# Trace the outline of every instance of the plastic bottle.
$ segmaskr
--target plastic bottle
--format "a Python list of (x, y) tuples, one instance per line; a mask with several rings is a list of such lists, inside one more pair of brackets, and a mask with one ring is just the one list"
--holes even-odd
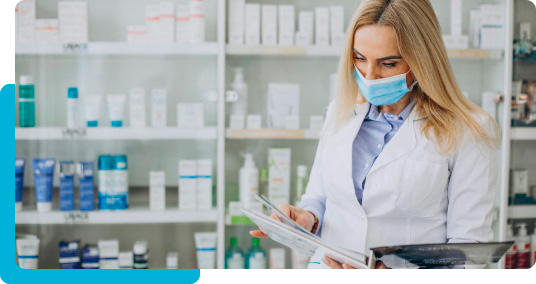
[(301, 165), (300, 164), (297, 168), (296, 192), (295, 205), (297, 205), (301, 200), (302, 196), (305, 192), (307, 185), (308, 181), (307, 176), (307, 166)]
[[(517, 266), (517, 246), (515, 242), (510, 249), (506, 252), (505, 257), (505, 269), (515, 269)], [(512, 224), (508, 224), (507, 227), (507, 241), (514, 241), (513, 230)]]
[(20, 127), (35, 127), (35, 89), (33, 84), (33, 80), (31, 76), (20, 76), (19, 95), (19, 123)]
[(243, 68), (235, 68), (234, 71), (235, 73), (234, 80), (231, 86), (234, 91), (238, 94), (238, 99), (232, 104), (231, 111), (231, 115), (247, 115), (248, 97), (248, 89), (247, 85), (244, 81)]
[(256, 238), (252, 238), (252, 246), (248, 251), (246, 255), (246, 269), (266, 269), (267, 260), (267, 256), (265, 251), (261, 248), (260, 247), (260, 239)]
[(519, 227), (518, 236), (516, 239), (517, 251), (517, 269), (526, 269), (530, 268), (530, 238), (527, 233), (526, 223), (518, 223), (515, 227)]
[(238, 246), (238, 240), (235, 236), (230, 239), (230, 247), (226, 250), (225, 255), (225, 268), (228, 269), (243, 269), (245, 268), (245, 264), (244, 255), (243, 253)]
[(242, 207), (248, 209), (254, 208), (258, 205), (255, 204), (258, 203), (252, 193), (258, 194), (259, 180), (259, 172), (255, 165), (252, 154), (244, 154), (245, 160), (243, 168), (240, 169), (239, 178), (240, 200)]
[(69, 88), (68, 90), (67, 107), (67, 128), (76, 128), (78, 119), (77, 120), (78, 112), (78, 89), (76, 88)]
[(133, 268), (136, 269), (147, 269), (148, 267), (149, 256), (148, 253), (148, 245), (146, 241), (136, 241), (134, 244), (133, 249), (134, 259), (133, 264)]
[(530, 263), (532, 268), (535, 264), (536, 266), (536, 221), (534, 224), (534, 230), (532, 235), (531, 236), (531, 261)]
[(106, 210), (113, 209), (114, 181), (114, 158), (109, 155), (103, 155), (98, 157), (98, 208), (101, 210)]

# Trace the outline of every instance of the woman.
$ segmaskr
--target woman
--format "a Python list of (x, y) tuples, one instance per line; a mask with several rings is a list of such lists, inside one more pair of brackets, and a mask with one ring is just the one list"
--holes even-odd
[[(497, 172), (496, 149), (497, 125), (491, 117), (464, 97), (457, 84), (443, 43), (439, 24), (430, 2), (426, 0), (364, 0), (356, 12), (347, 33), (345, 46), (339, 66), (338, 93), (334, 102), (330, 104), (306, 193), (298, 207), (282, 204), (281, 209), (297, 222), (329, 243), (347, 249), (363, 253), (369, 248), (393, 245), (457, 242), (486, 242), (492, 240), (492, 213)], [(325, 265), (334, 268), (351, 268), (321, 255), (314, 255), (312, 263), (322, 260)], [(267, 237), (262, 231), (252, 231), (254, 237)]]

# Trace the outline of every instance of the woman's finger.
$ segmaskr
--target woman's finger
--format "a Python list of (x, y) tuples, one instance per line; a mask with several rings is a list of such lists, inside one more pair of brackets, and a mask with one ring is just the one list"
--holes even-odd
[(374, 268), (379, 269), (392, 269), (388, 267), (381, 261), (379, 261), (376, 263), (376, 267)]
[(260, 230), (253, 230), (255, 231), (250, 231), (250, 235), (257, 238), (266, 238), (269, 236), (265, 234), (265, 233)]
[(323, 262), (331, 268), (334, 269), (343, 269), (343, 266), (338, 262), (326, 256), (322, 259)]
[(345, 263), (345, 264), (342, 265), (344, 269), (356, 269), (356, 268)]

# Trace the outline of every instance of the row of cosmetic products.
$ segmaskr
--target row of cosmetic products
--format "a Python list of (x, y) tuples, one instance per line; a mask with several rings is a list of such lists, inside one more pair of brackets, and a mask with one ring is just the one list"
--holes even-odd
[(515, 205), (532, 204), (536, 205), (536, 185), (529, 186), (529, 173), (527, 169), (521, 168), (516, 169), (511, 169), (510, 176), (510, 185), (509, 200), (509, 204)]
[[(83, 104), (83, 108), (80, 107), (80, 101), (78, 89), (74, 87), (68, 89), (66, 106), (66, 124), (68, 128), (76, 128), (80, 126), (80, 121), (85, 117), (85, 123), (87, 127), (98, 127), (101, 116), (102, 95), (89, 95), (84, 97)], [(36, 127), (35, 114), (36, 105), (35, 98), (35, 87), (33, 83), (33, 77), (24, 75), (20, 77), (19, 94), (19, 123), (20, 127)], [(205, 126), (204, 111), (206, 106), (201, 103), (181, 103), (177, 105), (177, 126), (180, 128), (201, 128)], [(130, 127), (139, 128), (147, 127), (146, 118), (146, 90), (142, 88), (134, 88), (130, 90), (129, 101), (129, 109)], [(167, 101), (168, 93), (167, 89), (159, 88), (151, 90), (150, 126), (154, 128), (162, 128), (168, 126), (167, 117)], [(106, 96), (106, 100), (109, 120), (112, 127), (121, 127), (125, 125), (125, 106), (127, 102), (127, 96), (122, 94)], [(208, 91), (206, 98), (208, 103), (212, 103), (214, 106), (217, 99), (217, 94)]]
[[(251, 246), (245, 255), (238, 245), (238, 238), (234, 237), (231, 237), (230, 242), (230, 246), (225, 253), (225, 269), (286, 269), (285, 256), (286, 248), (273, 248), (269, 250), (269, 258), (267, 262), (267, 253), (260, 246), (260, 240), (257, 238), (251, 238)], [(296, 251), (292, 250), (292, 269), (304, 269), (308, 267), (309, 257)]]
[(294, 5), (281, 5), (246, 3), (246, 0), (230, 0), (228, 13), (229, 21), (229, 43), (232, 45), (268, 45), (273, 46), (277, 45), (284, 46), (309, 46), (314, 44), (318, 46), (342, 46), (345, 34), (344, 17), (344, 7), (340, 6), (316, 7), (314, 11), (298, 11), (298, 31), (296, 31), (295, 24), (295, 19), (296, 13)]
[[(268, 128), (285, 129), (299, 129), (300, 125), (299, 109), (300, 109), (300, 84), (288, 84), (272, 83), (268, 85), (267, 106), (267, 122), (266, 124)], [(241, 129), (245, 128), (252, 129), (258, 129), (262, 127), (262, 116), (259, 114), (248, 114), (248, 87), (244, 80), (244, 76), (242, 68), (235, 68), (235, 75), (233, 83), (231, 84), (232, 90), (227, 93), (226, 101), (231, 103), (231, 114), (229, 124), (230, 129)], [(323, 127), (324, 119), (323, 115), (312, 115), (310, 118), (310, 129), (319, 130)]]
[[(95, 209), (95, 190), (94, 161), (76, 162), (70, 161), (60, 161), (56, 168), (56, 159), (51, 158), (33, 159), (33, 168), (37, 211), (42, 212), (52, 211), (52, 201), (54, 178), (54, 173), (59, 171), (59, 209), (63, 211), (75, 211), (75, 175), (78, 175), (79, 193), (79, 211), (91, 211)], [(101, 155), (98, 160), (98, 205), (100, 210), (123, 209), (128, 209), (128, 164), (126, 155)], [(22, 205), (24, 182), (25, 159), (15, 158), (15, 211), (22, 211)]]
[[(212, 160), (208, 159), (198, 160), (179, 160), (178, 166), (179, 200), (179, 210), (210, 210), (212, 206), (213, 193)], [(128, 164), (126, 155), (101, 155), (98, 159), (98, 210), (124, 210), (129, 207)], [(59, 166), (59, 206), (62, 211), (75, 211), (75, 172), (79, 180), (79, 211), (91, 211), (95, 209), (94, 190), (94, 162), (80, 162), (76, 164), (72, 161), (60, 161)], [(44, 212), (52, 211), (52, 199), (54, 175), (56, 168), (56, 159), (50, 158), (48, 159), (33, 159), (33, 165), (37, 206), (37, 211)], [(149, 206), (151, 210), (164, 210), (166, 206), (165, 190), (165, 171), (151, 171), (149, 175), (149, 187), (150, 202)], [(24, 181), (25, 159), (17, 158), (15, 162), (15, 211), (22, 211), (22, 205)]]
[[(147, 241), (135, 241), (132, 251), (120, 252), (119, 247), (119, 241), (116, 239), (99, 240), (97, 245), (86, 244), (80, 252), (80, 241), (63, 241), (58, 244), (59, 256), (60, 269), (148, 269), (149, 265), (149, 253)], [(176, 268), (177, 262), (174, 267), (170, 266), (169, 268)]]
[[(136, 241), (133, 246), (133, 251), (123, 252), (119, 252), (119, 241), (115, 239), (110, 240), (99, 240), (97, 245), (86, 244), (82, 249), (79, 241), (60, 241), (58, 245), (59, 257), (59, 264), (61, 269), (147, 269), (149, 264), (148, 244), (147, 241)], [(40, 240), (34, 236), (30, 235), (23, 238), (16, 239), (17, 254), (19, 266), (24, 269), (37, 269), (38, 265)], [(178, 253), (169, 253), (167, 258), (168, 268), (178, 268)], [(177, 258), (173, 259), (174, 255)]]
[(506, 23), (505, 18), (504, 6), (495, 4), (482, 4), (476, 9), (470, 10), (469, 36), (462, 35), (462, 19), (463, 17), (462, 0), (451, 0), (450, 23), (450, 35), (443, 35), (444, 42), (447, 49), (467, 49), (470, 47), (480, 49), (499, 49), (504, 48), (505, 28)]
[(515, 227), (518, 227), (518, 232), (516, 236), (514, 236), (513, 226), (512, 223), (508, 223), (507, 235), (508, 241), (515, 241), (514, 245), (509, 249), (505, 256), (505, 269), (527, 269), (533, 267), (536, 263), (536, 223), (535, 221), (534, 226), (533, 234), (529, 236), (527, 232), (527, 223), (517, 223)]
[[(58, 245), (60, 269), (145, 269), (149, 268), (149, 253), (147, 241), (136, 241), (133, 246), (133, 250), (126, 252), (120, 252), (118, 239), (111, 239), (109, 240), (99, 240), (97, 245), (86, 244), (82, 249), (79, 241), (61, 241)], [(197, 261), (199, 269), (215, 269), (215, 252), (217, 237), (216, 232), (199, 232), (194, 234), (197, 253)], [(26, 235), (16, 239), (16, 249), (19, 266), (24, 269), (38, 269), (40, 239), (35, 236), (31, 235)], [(171, 269), (178, 269), (178, 260), (179, 254), (176, 252), (169, 252), (166, 257), (166, 268)]]
[(58, 2), (57, 19), (36, 19), (36, 0), (22, 0), (16, 7), (16, 42), (33, 43), (88, 43), (88, 2), (62, 1)]
[(200, 43), (205, 42), (205, 0), (182, 0), (180, 4), (176, 6), (174, 2), (164, 2), (152, 4), (147, 4), (145, 10), (145, 25), (132, 25), (127, 27), (127, 43)]
[[(291, 200), (290, 195), (290, 180), (291, 148), (269, 148), (268, 155), (268, 169), (257, 169), (252, 154), (245, 154), (244, 166), (239, 170), (239, 201), (231, 201), (229, 204), (229, 214), (233, 219), (233, 216), (243, 216), (240, 208), (252, 209), (258, 211), (262, 211), (262, 205), (256, 199), (253, 194), (265, 195), (277, 206), (284, 203), (289, 204)], [(296, 204), (300, 202), (308, 183), (307, 172), (307, 166), (299, 165), (297, 169), (296, 189), (295, 196), (292, 203)]]

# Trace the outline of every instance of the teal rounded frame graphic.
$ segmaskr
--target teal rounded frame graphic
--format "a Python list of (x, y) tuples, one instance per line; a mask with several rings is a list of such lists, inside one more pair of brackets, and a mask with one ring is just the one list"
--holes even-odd
[(1, 111), (0, 116), (0, 130), (2, 134), (0, 156), (2, 161), (0, 165), (0, 179), (4, 184), (0, 200), (0, 209), (3, 218), (0, 218), (0, 225), (6, 229), (0, 235), (1, 242), (0, 247), (0, 279), (6, 283), (73, 283), (133, 283), (196, 283), (200, 277), (200, 270), (196, 269), (191, 270), (171, 269), (145, 270), (104, 270), (82, 269), (75, 270), (67, 269), (38, 269), (34, 270), (22, 269), (16, 264), (14, 239), (15, 235), (14, 224), (15, 217), (14, 200), (14, 178), (15, 140), (14, 134), (15, 120), (15, 111), (14, 107), (15, 99), (15, 84), (8, 84), (1, 89), (0, 94)]

